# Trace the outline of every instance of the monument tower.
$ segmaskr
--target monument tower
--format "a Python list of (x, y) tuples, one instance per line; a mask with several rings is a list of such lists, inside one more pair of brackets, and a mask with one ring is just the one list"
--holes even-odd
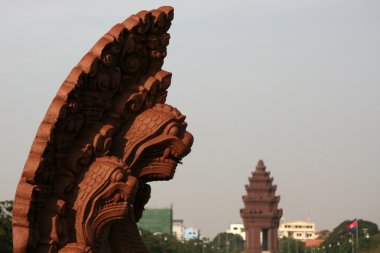
[(278, 234), (279, 221), (282, 215), (282, 209), (278, 209), (278, 204), (280, 200), (280, 197), (275, 195), (275, 193), (277, 186), (272, 184), (273, 182), (273, 177), (270, 177), (270, 172), (267, 172), (263, 161), (261, 159), (257, 165), (255, 170), (249, 180), (249, 185), (245, 186), (248, 195), (242, 196), (245, 207), (240, 210), (246, 232), (246, 247), (244, 253), (259, 253), (264, 252), (279, 253)]

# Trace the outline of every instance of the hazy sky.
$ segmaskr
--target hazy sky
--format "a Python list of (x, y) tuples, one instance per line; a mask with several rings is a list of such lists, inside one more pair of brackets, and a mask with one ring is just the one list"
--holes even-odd
[(357, 217), (373, 221), (380, 225), (380, 82), (380, 0), (311, 0), (287, 1), (283, 0), (185, 1), (113, 1), (105, 6), (105, 1), (2, 1), (0, 9), (0, 82), (2, 90), (0, 94), (1, 131), (3, 136), (0, 145), (1, 176), (0, 181), (0, 200), (13, 198), (16, 187), (37, 128), (60, 85), (72, 69), (99, 38), (115, 24), (142, 9), (153, 9), (163, 5), (175, 6), (175, 18), (170, 32), (172, 37), (163, 69), (174, 72), (167, 102), (177, 107), (185, 114), (195, 141), (192, 152), (178, 169), (174, 181), (152, 184), (153, 194), (149, 207), (168, 207), (173, 204), (175, 218), (184, 219), (185, 225), (199, 227), (203, 235), (212, 237), (218, 232), (225, 231), (230, 223), (242, 223), (238, 210), (244, 206), (241, 197), (245, 192), (244, 187), (259, 158), (264, 160), (277, 186), (286, 220), (304, 220), (308, 217), (317, 224), (317, 229), (332, 229), (343, 220)]

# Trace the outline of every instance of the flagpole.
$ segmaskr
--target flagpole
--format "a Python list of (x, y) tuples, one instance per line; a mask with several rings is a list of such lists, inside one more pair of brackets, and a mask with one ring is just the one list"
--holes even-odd
[(358, 219), (356, 219), (357, 221), (356, 237), (357, 245), (356, 243), (357, 253), (358, 251), (358, 245), (359, 247), (358, 242), (358, 235), (359, 227), (359, 223)]

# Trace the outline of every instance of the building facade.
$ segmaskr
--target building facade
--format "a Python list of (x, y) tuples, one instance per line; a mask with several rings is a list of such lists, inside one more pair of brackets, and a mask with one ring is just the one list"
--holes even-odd
[(228, 230), (225, 232), (228, 233), (237, 234), (241, 236), (245, 241), (246, 237), (245, 229), (243, 224), (230, 224), (230, 226)]
[(173, 222), (173, 227), (172, 232), (174, 237), (175, 236), (178, 239), (176, 240), (183, 241), (184, 239), (184, 235), (185, 231), (182, 219), (174, 219)]
[(316, 239), (317, 237), (316, 232), (316, 228), (315, 223), (306, 221), (294, 221), (292, 222), (281, 222), (279, 227), (280, 237), (291, 237), (295, 239), (303, 241)]
[(170, 208), (163, 208), (161, 209), (146, 209), (143, 214), (143, 216), (139, 222), (138, 223), (138, 227), (141, 229), (149, 231), (153, 233), (156, 233), (172, 235), (173, 221), (173, 210)]
[(199, 239), (200, 235), (200, 230), (199, 228), (189, 227), (185, 227), (184, 230), (184, 240), (186, 240)]

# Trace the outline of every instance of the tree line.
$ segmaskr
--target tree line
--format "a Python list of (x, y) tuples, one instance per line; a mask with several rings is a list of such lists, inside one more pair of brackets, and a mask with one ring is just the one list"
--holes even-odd
[[(165, 234), (154, 234), (148, 231), (141, 231), (142, 237), (145, 243), (152, 253), (241, 253), (244, 247), (244, 242), (241, 236), (232, 234), (222, 233), (218, 234), (212, 241), (196, 239), (185, 241), (179, 241), (173, 236)], [(0, 253), (13, 253), (12, 227), (12, 221), (13, 201), (0, 201)]]
[(13, 201), (0, 201), (0, 252), (3, 253), (9, 253), (13, 252), (12, 237), (12, 217), (13, 205)]
[[(349, 231), (345, 228), (350, 221), (346, 220), (341, 223), (330, 233), (323, 234), (321, 238), (325, 241), (318, 247), (307, 248), (304, 242), (290, 238), (281, 238), (279, 242), (281, 253), (351, 253), (353, 249), (355, 253), (380, 253), (380, 235), (378, 226), (372, 222), (364, 220), (358, 220), (358, 239), (356, 242), (356, 231)], [(241, 253), (244, 249), (244, 239), (239, 235), (224, 232), (217, 234), (213, 240), (203, 239), (196, 239), (181, 241), (175, 237), (167, 234), (154, 234), (148, 231), (143, 230), (141, 233), (143, 240), (152, 253)], [(13, 201), (0, 201), (0, 253), (13, 253), (12, 238), (12, 221)]]
[(243, 238), (239, 235), (227, 233), (219, 233), (212, 241), (205, 239), (194, 239), (182, 241), (178, 240), (176, 237), (166, 234), (154, 234), (148, 231), (142, 230), (142, 237), (145, 243), (152, 253), (241, 253), (244, 248), (244, 242)]

